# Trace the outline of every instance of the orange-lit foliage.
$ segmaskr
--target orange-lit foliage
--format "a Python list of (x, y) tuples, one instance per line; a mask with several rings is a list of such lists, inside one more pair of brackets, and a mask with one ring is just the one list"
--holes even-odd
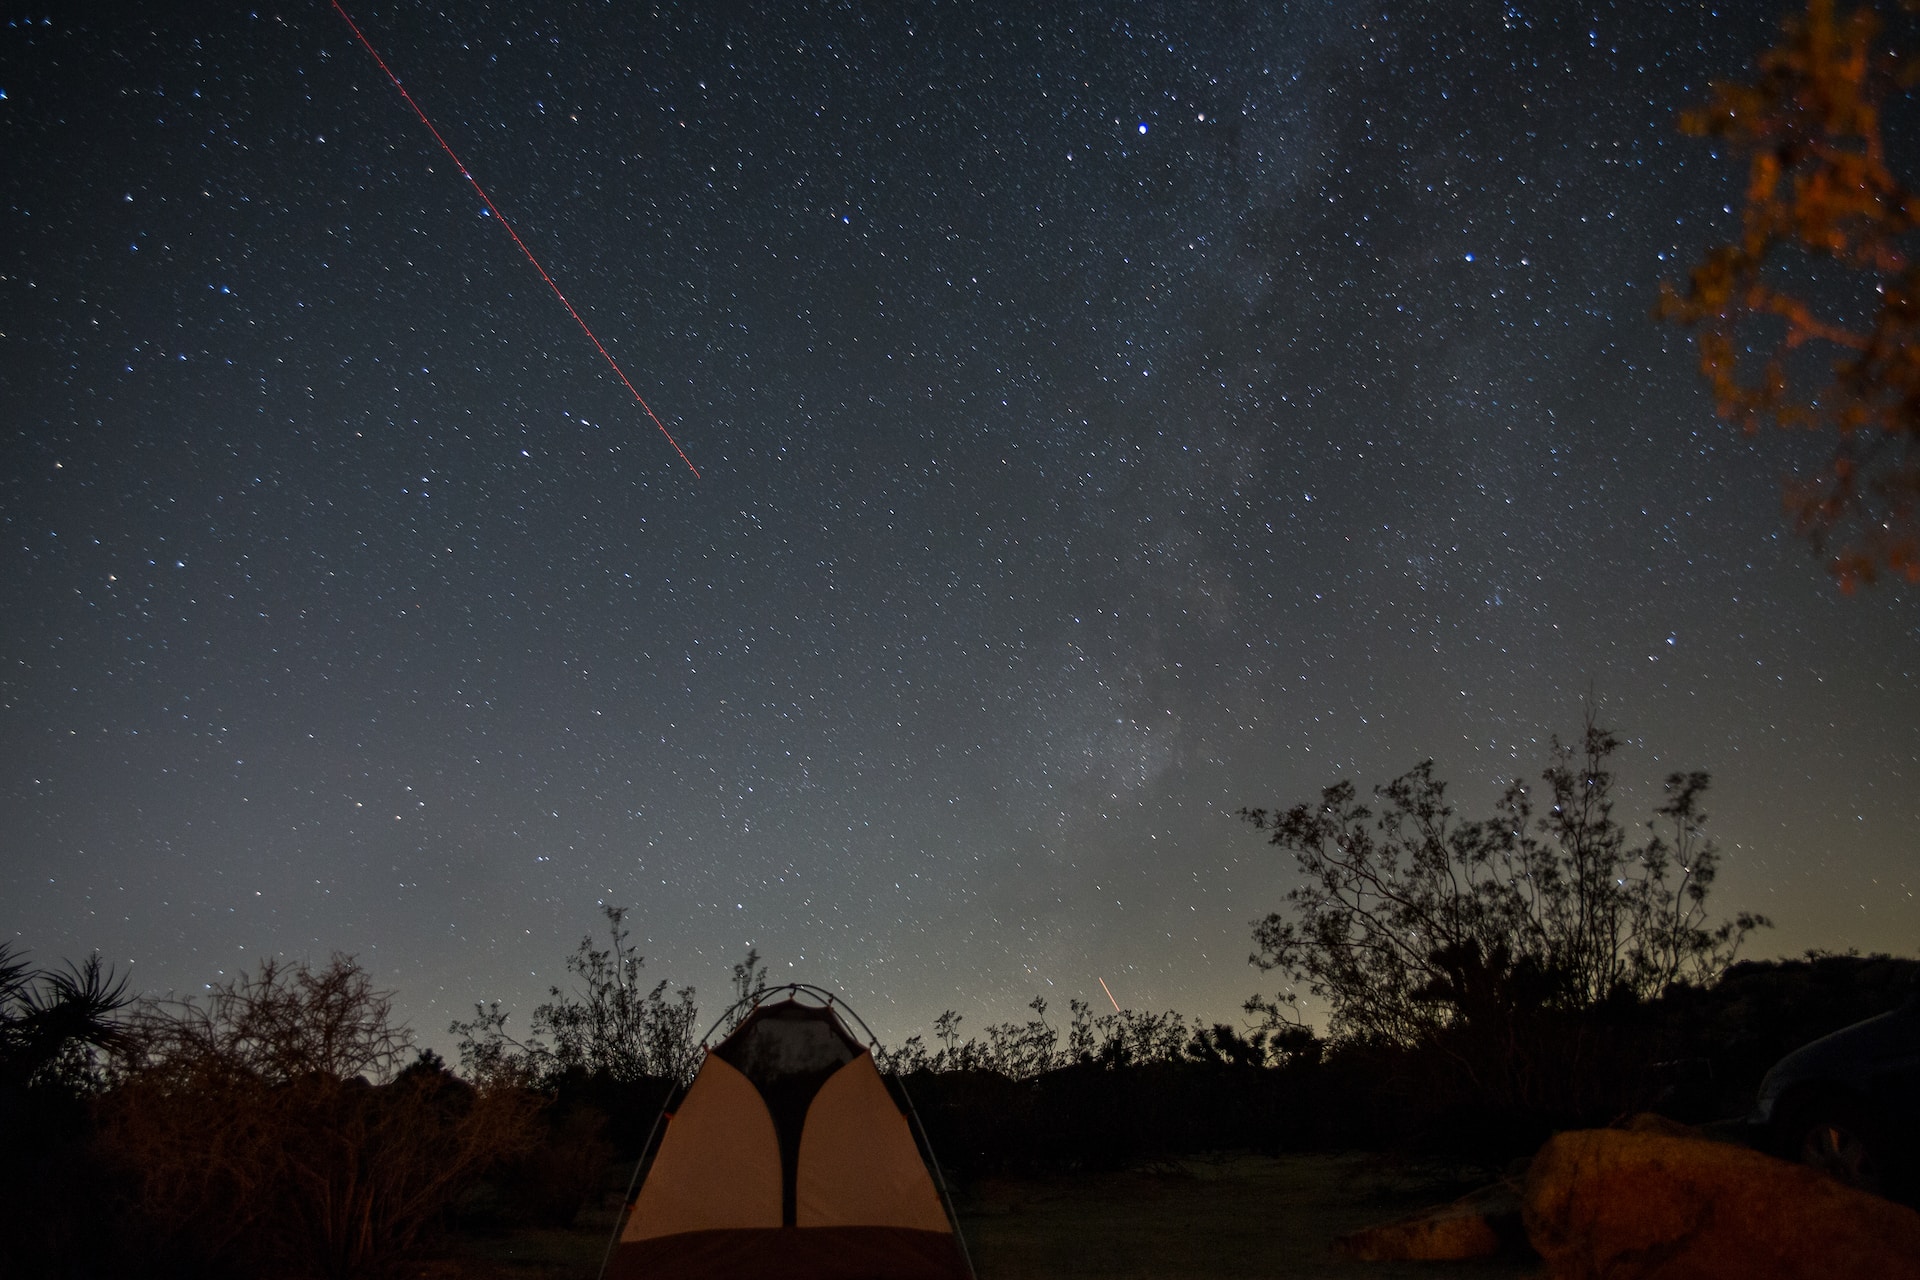
[(392, 1019), (391, 1000), (350, 957), (335, 955), (323, 969), (263, 961), (258, 972), (212, 988), (204, 1001), (149, 1001), (133, 1022), (133, 1046), (101, 1108), (102, 1147), (134, 1180), (155, 1247), (210, 1273), (350, 1278), (386, 1272), (409, 1253), (460, 1194), (491, 1166), (532, 1146), (535, 1100), (521, 1090), (469, 1086), (428, 1059), (398, 1070), (412, 1035)]
[(1691, 273), (1686, 292), (1664, 285), (1659, 315), (1695, 328), (1701, 369), (1711, 384), (1720, 412), (1752, 433), (1768, 422), (1791, 429), (1834, 433), (1834, 454), (1817, 473), (1788, 480), (1783, 505), (1797, 532), (1833, 554), (1832, 568), (1845, 591), (1889, 573), (1920, 583), (1920, 264), (1912, 254), (1920, 221), (1920, 197), (1897, 177), (1887, 155), (1886, 108), (1904, 106), (1920, 71), (1920, 57), (1898, 51), (1881, 16), (1867, 5), (1839, 13), (1831, 0), (1809, 0), (1806, 12), (1783, 21), (1781, 42), (1761, 56), (1755, 80), (1715, 85), (1709, 102), (1681, 117), (1684, 131), (1724, 141), (1749, 161), (1740, 239), (1712, 248)]

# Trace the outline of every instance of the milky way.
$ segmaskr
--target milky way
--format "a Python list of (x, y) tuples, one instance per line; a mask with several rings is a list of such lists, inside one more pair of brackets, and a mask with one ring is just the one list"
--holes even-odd
[(1674, 5), (575, 5), (348, 7), (701, 469), (691, 476), (329, 7), (139, 6), (17, 19), (0, 31), (0, 904), (0, 930), (45, 962), (98, 948), (149, 990), (192, 989), (269, 956), (356, 952), (430, 1039), (479, 998), (528, 1010), (604, 903), (627, 904), (651, 974), (716, 996), (749, 943), (785, 974), (839, 988), (883, 1035), (1018, 1016), (1033, 993), (1225, 1017), (1257, 986), (1247, 928), (1292, 882), (1234, 810), (1388, 779), (1430, 755), (1470, 811), (1577, 727), (1585, 693), (1631, 742), (1619, 765), (1636, 815), (1671, 768), (1707, 768), (1726, 864), (1715, 901), (1775, 917), (1756, 954), (1913, 948), (1920, 807), (1920, 596), (1890, 589), (1844, 599), (1777, 512), (1790, 441), (1740, 438), (1714, 418), (1685, 336), (1649, 318), (1658, 287), (1734, 226), (1741, 174), (1674, 119), (1767, 43), (1765, 15)]

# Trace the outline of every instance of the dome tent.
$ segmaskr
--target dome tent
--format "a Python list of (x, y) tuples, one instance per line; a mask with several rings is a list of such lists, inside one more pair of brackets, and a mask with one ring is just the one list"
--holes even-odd
[(608, 1280), (972, 1280), (972, 1271), (930, 1155), (916, 1141), (910, 1103), (903, 1107), (875, 1066), (873, 1053), (852, 1036), (839, 1015), (847, 1008), (821, 989), (796, 984), (757, 993), (752, 1009), (720, 1043), (709, 1049), (691, 1084), (641, 1159), (646, 1173), (609, 1258)]

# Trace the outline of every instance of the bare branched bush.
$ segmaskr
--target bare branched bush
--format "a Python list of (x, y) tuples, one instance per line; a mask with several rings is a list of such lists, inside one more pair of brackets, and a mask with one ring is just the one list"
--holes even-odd
[(138, 1181), (141, 1203), (156, 1230), (185, 1256), (237, 1269), (342, 1277), (379, 1273), (407, 1254), (452, 1201), (488, 1167), (531, 1143), (534, 1102), (517, 1089), (473, 1087), (451, 1076), (429, 1057), (398, 1071), (412, 1034), (392, 1020), (391, 1000), (350, 957), (335, 955), (324, 969), (265, 960), (257, 972), (213, 988), (203, 999), (147, 1002), (133, 1019), (134, 1046), (121, 1063), (119, 1083), (104, 1105), (103, 1141)]

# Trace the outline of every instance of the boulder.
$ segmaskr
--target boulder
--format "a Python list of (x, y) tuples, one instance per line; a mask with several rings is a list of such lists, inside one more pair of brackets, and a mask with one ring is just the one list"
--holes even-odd
[(1820, 1172), (1730, 1144), (1644, 1129), (1576, 1131), (1557, 1135), (1539, 1152), (1527, 1172), (1521, 1213), (1530, 1242), (1544, 1260), (1551, 1280), (1821, 1280), (1854, 1276), (1898, 1280), (1920, 1280), (1920, 1213), (1837, 1182)]
[(1470, 1205), (1452, 1205), (1382, 1225), (1365, 1228), (1336, 1238), (1335, 1253), (1349, 1260), (1371, 1262), (1411, 1260), (1426, 1261), (1470, 1259), (1494, 1255), (1502, 1249), (1502, 1239), (1485, 1211)]
[(1705, 1139), (1709, 1136), (1703, 1128), (1683, 1123), (1654, 1112), (1641, 1112), (1631, 1117), (1622, 1127), (1632, 1132), (1653, 1133), (1671, 1137)]
[(1336, 1238), (1336, 1254), (1353, 1261), (1438, 1261), (1488, 1257), (1498, 1254), (1525, 1255), (1527, 1251), (1520, 1213), (1520, 1187), (1516, 1174), (1524, 1171), (1524, 1166), (1502, 1180), (1446, 1205), (1381, 1225), (1365, 1228)]

